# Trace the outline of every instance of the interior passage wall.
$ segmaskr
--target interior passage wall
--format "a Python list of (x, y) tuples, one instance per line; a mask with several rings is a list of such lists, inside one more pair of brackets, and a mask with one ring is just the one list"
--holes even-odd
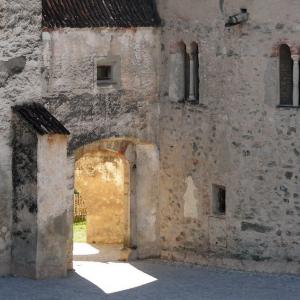
[[(298, 272), (300, 259), (300, 196), (299, 181), (300, 175), (299, 134), (300, 114), (296, 108), (279, 108), (279, 61), (275, 51), (280, 43), (289, 43), (294, 54), (299, 48), (299, 19), (300, 7), (298, 1), (291, 0), (243, 1), (234, 0), (224, 1), (168, 0), (159, 2), (160, 13), (164, 21), (163, 40), (160, 131), (161, 170), (160, 191), (161, 231), (162, 256), (173, 259), (252, 270), (287, 272)], [(194, 41), (199, 44), (200, 104), (178, 103), (168, 95), (170, 53), (174, 44), (183, 40), (188, 47)], [(213, 185), (226, 187), (226, 214), (222, 216), (213, 213)], [(250, 15), (248, 23), (230, 28), (224, 28), (228, 17), (240, 12), (240, 8), (247, 8)]]
[(100, 152), (86, 153), (76, 162), (75, 169), (75, 189), (80, 195), (86, 204), (87, 212), (87, 243), (122, 244), (125, 237), (125, 214), (129, 212), (125, 211), (128, 192), (125, 187), (125, 167), (123, 159), (119, 156), (109, 151), (98, 151)]
[(38, 201), (37, 181), (38, 157), (37, 149), (38, 139), (35, 132), (27, 127), (29, 126), (20, 118), (15, 115), (14, 120), (13, 159), (13, 194), (14, 196), (12, 208), (13, 219), (12, 226), (12, 274), (18, 276), (27, 276), (32, 278), (36, 278), (38, 231), (37, 225)]

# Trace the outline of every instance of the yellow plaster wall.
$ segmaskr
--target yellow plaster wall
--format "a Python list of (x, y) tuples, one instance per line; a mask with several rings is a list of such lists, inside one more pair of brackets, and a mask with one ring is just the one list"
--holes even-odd
[(106, 244), (123, 243), (125, 234), (125, 224), (126, 214), (125, 210), (126, 204), (125, 190), (124, 186), (125, 178), (125, 162), (118, 154), (110, 151), (95, 151), (83, 154), (76, 162), (75, 167), (75, 189), (79, 192), (86, 203), (87, 209), (87, 239), (88, 243), (102, 243)]

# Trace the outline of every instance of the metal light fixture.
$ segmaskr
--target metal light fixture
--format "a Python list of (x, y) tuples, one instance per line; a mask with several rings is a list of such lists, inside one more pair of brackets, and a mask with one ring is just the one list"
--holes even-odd
[(249, 17), (249, 14), (247, 10), (248, 9), (242, 8), (240, 13), (229, 17), (225, 25), (225, 27), (231, 27), (245, 22), (248, 21)]

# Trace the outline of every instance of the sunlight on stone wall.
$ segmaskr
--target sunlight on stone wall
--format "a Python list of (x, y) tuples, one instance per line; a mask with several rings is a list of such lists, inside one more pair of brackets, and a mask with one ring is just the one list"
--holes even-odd
[(123, 243), (124, 237), (124, 225), (125, 219), (124, 202), (124, 162), (117, 154), (109, 151), (100, 151), (98, 152), (89, 152), (85, 154), (76, 162), (75, 169), (75, 188), (80, 194), (86, 203), (87, 209), (87, 239), (88, 243), (101, 243), (106, 244)]

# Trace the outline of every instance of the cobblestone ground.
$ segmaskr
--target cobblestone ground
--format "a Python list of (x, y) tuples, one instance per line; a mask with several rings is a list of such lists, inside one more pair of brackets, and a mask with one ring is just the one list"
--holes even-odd
[(104, 299), (119, 300), (190, 300), (198, 300), (207, 299), (211, 300), (222, 299), (238, 300), (249, 299), (253, 300), (300, 299), (300, 277), (288, 276), (279, 276), (219, 270), (215, 269), (177, 265), (156, 261), (143, 261), (131, 263), (113, 263), (79, 262), (75, 263), (75, 272), (69, 274), (69, 278), (39, 281), (15, 278), (0, 278), (0, 300), (58, 300), (62, 299), (75, 300), (100, 300)]

